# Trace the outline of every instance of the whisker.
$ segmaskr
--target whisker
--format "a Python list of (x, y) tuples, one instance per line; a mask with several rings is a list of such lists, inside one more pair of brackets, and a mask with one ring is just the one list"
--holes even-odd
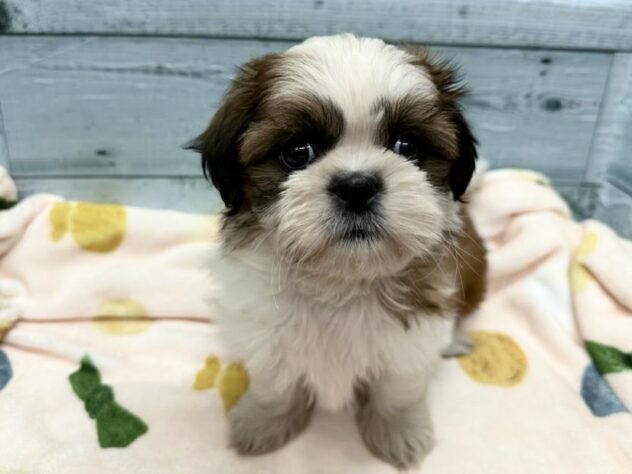
[(465, 265), (478, 276), (481, 276), (477, 269), (472, 266), (467, 260), (468, 259), (463, 257), (463, 252), (469, 256), (480, 263), (482, 263), (482, 261), (469, 253), (463, 249), (458, 247), (457, 243), (445, 241), (445, 243), (451, 247), (459, 258), (459, 262), (461, 262)]

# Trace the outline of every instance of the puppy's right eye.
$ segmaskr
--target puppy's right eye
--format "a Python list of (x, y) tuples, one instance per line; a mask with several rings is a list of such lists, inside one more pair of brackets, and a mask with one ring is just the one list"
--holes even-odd
[(297, 136), (290, 139), (285, 143), (280, 156), (280, 161), (285, 168), (289, 170), (298, 170), (306, 167), (316, 156), (316, 148), (309, 140), (304, 137)]
[(417, 158), (421, 150), (421, 139), (416, 133), (403, 133), (395, 138), (389, 148), (394, 152), (407, 158), (412, 159)]

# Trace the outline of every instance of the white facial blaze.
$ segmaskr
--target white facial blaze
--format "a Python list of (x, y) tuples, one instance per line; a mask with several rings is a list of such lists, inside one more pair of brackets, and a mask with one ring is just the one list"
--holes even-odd
[(274, 94), (281, 96), (303, 95), (307, 93), (332, 100), (342, 111), (346, 122), (351, 128), (361, 126), (371, 115), (371, 108), (376, 101), (382, 99), (394, 100), (407, 96), (414, 95), (431, 100), (437, 96), (438, 92), (431, 78), (422, 69), (411, 64), (412, 56), (401, 50), (378, 39), (366, 38), (358, 38), (349, 34), (335, 36), (311, 38), (287, 51), (283, 67), (283, 77), (276, 86)]

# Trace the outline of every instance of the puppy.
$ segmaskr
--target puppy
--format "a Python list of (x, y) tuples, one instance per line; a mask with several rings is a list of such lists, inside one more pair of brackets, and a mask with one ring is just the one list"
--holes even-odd
[(451, 343), (456, 319), (474, 309), (483, 295), (485, 268), (484, 250), (460, 200), (475, 170), (476, 142), (456, 102), (463, 94), (449, 66), (432, 60), (425, 52), (410, 53), (378, 40), (345, 35), (312, 38), (284, 52), (251, 60), (242, 67), (209, 126), (189, 147), (201, 153), (204, 171), (218, 189), (225, 204), (220, 248), (212, 257), (212, 307), (228, 356), (243, 362), (250, 375), (250, 389), (229, 413), (230, 443), (241, 454), (260, 454), (279, 448), (306, 429), (315, 405), (331, 411), (354, 405), (360, 434), (371, 453), (402, 469), (417, 464), (433, 445), (433, 431), (426, 401), (427, 384), (444, 351)]

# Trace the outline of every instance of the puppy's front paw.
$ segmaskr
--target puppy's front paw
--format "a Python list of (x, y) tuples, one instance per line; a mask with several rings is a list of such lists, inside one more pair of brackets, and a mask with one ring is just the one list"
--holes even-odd
[(415, 466), (420, 463), (427, 454), (433, 448), (434, 440), (432, 426), (428, 417), (423, 413), (415, 412), (414, 409), (423, 410), (420, 406), (407, 408), (396, 413), (386, 414), (378, 413), (369, 403), (358, 410), (357, 421), (363, 440), (368, 449), (377, 457), (400, 469), (405, 469)]
[(235, 405), (228, 415), (230, 444), (240, 455), (255, 455), (267, 453), (280, 448), (303, 431), (308, 425), (313, 409), (313, 404), (307, 391), (299, 388), (289, 401), (280, 401), (278, 405), (262, 404), (247, 394)]

